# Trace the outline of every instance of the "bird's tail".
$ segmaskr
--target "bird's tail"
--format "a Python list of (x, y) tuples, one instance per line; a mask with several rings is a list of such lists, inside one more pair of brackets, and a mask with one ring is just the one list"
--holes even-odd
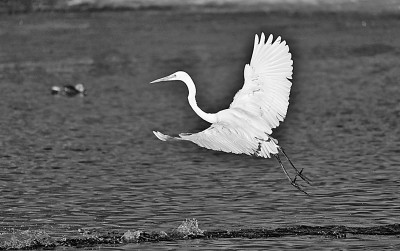
[(256, 138), (258, 141), (258, 147), (256, 151), (255, 150), (255, 155), (260, 157), (267, 158), (272, 158), (270, 157), (275, 156), (280, 153), (279, 152), (280, 147), (278, 144), (278, 140), (277, 140), (269, 135), (268, 136), (267, 138), (260, 138), (256, 137)]

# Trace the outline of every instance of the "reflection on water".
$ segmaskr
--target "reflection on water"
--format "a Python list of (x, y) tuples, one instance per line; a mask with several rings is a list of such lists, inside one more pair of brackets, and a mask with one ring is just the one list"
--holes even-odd
[[(5, 32), (0, 37), (2, 43), (0, 69), (2, 88), (0, 95), (0, 163), (1, 167), (0, 186), (0, 232), (9, 232), (15, 229), (44, 230), (53, 237), (78, 236), (80, 228), (168, 230), (186, 218), (196, 218), (204, 229), (227, 229), (247, 227), (275, 227), (301, 224), (363, 226), (398, 223), (399, 201), (399, 122), (400, 102), (398, 48), (400, 37), (392, 31), (399, 25), (389, 18), (373, 19), (375, 27), (358, 27), (358, 17), (346, 16), (345, 20), (332, 15), (327, 20), (316, 14), (311, 25), (307, 17), (298, 16), (295, 24), (293, 18), (284, 14), (279, 14), (173, 15), (154, 12), (122, 12), (87, 14), (37, 14), (30, 16), (10, 16), (0, 23)], [(198, 104), (207, 111), (215, 112), (228, 106), (234, 94), (241, 87), (243, 66), (249, 60), (254, 32), (262, 31), (282, 34), (291, 47), (295, 62), (295, 76), (287, 120), (274, 134), (291, 158), (313, 181), (313, 186), (305, 188), (312, 196), (304, 196), (289, 184), (276, 161), (210, 151), (188, 143), (164, 143), (155, 138), (151, 130), (159, 130), (166, 133), (195, 132), (208, 127), (191, 110), (186, 100), (187, 88), (179, 83), (148, 85), (149, 81), (179, 70), (185, 70), (191, 74), (198, 86)], [(48, 89), (54, 85), (72, 84), (79, 81), (85, 83), (89, 95), (84, 98), (53, 97)], [(48, 22), (49, 15), (59, 23), (76, 24), (78, 28), (24, 29), (22, 33), (14, 21), (19, 17), (34, 26)], [(239, 240), (235, 242), (219, 240), (216, 246), (238, 248), (264, 246), (266, 241)], [(283, 245), (287, 242), (301, 246), (302, 239), (268, 240)], [(388, 44), (384, 50), (375, 49), (376, 37)], [(198, 247), (195, 241), (179, 247), (185, 249)], [(364, 239), (354, 238), (349, 242), (358, 243)], [(26, 46), (27, 36), (32, 43)]]

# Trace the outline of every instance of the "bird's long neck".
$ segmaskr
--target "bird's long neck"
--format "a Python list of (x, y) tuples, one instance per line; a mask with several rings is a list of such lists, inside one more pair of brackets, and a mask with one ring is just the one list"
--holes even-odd
[(204, 120), (210, 123), (215, 123), (217, 120), (216, 114), (208, 113), (205, 112), (200, 109), (197, 104), (195, 96), (196, 96), (196, 90), (195, 85), (192, 79), (188, 76), (183, 82), (187, 85), (189, 93), (188, 96), (188, 100), (190, 105), (197, 115), (201, 117)]

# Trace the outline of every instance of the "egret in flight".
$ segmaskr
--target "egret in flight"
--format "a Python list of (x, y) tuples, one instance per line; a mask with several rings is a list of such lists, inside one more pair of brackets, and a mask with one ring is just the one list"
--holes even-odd
[[(196, 114), (212, 125), (208, 128), (198, 133), (181, 133), (176, 138), (157, 131), (152, 131), (161, 141), (178, 140), (190, 141), (202, 147), (214, 150), (238, 154), (244, 154), (267, 158), (274, 156), (278, 161), (286, 176), (294, 187), (307, 194), (295, 181), (298, 176), (310, 185), (310, 180), (300, 171), (294, 166), (277, 140), (271, 137), (272, 129), (276, 128), (285, 118), (289, 102), (293, 65), (288, 45), (278, 37), (274, 42), (271, 34), (267, 40), (263, 32), (259, 38), (256, 34), (250, 64), (246, 64), (244, 68), (244, 86), (238, 91), (229, 107), (214, 114), (204, 112), (198, 107), (195, 96), (197, 91), (194, 82), (186, 72), (178, 71), (168, 76), (152, 81), (151, 83), (166, 81), (179, 80), (185, 83), (188, 89), (188, 102)], [(284, 155), (296, 172), (295, 176), (291, 179), (279, 156), (279, 152)]]

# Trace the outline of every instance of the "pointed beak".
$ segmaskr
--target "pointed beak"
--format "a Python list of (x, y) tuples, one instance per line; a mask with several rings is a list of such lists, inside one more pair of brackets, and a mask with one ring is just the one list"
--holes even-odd
[(151, 84), (159, 82), (174, 80), (175, 74), (173, 74), (153, 81), (151, 82), (149, 83)]

